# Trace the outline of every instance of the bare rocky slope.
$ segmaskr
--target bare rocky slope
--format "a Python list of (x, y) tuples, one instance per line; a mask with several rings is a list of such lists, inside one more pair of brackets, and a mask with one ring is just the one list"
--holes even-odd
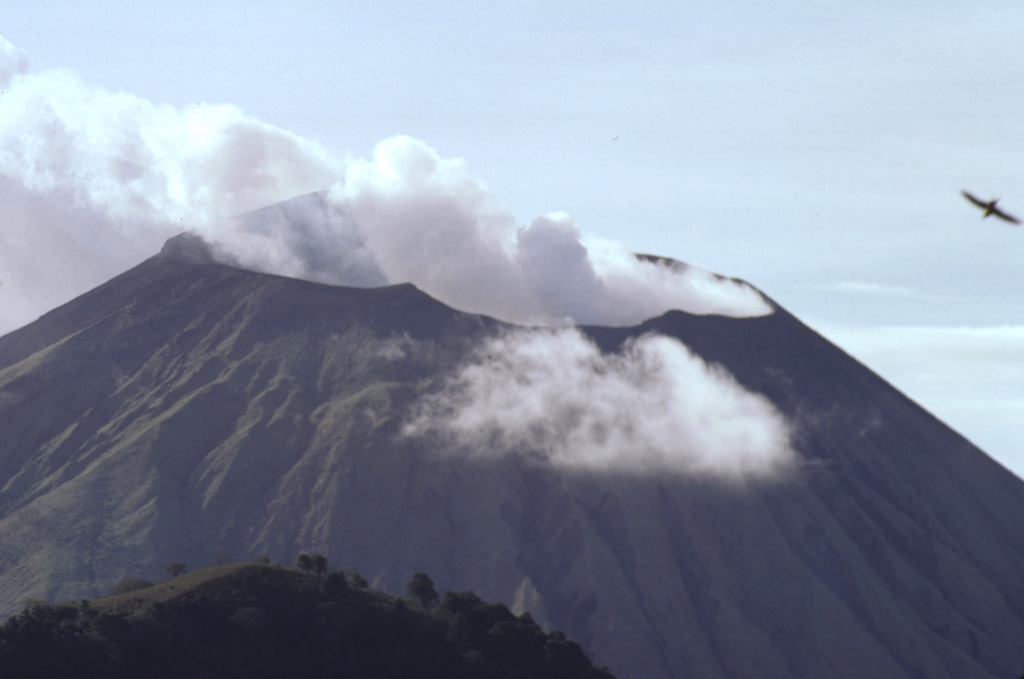
[(438, 384), (480, 339), (501, 329), (500, 322), (450, 309), (408, 285), (368, 289), (332, 287), (234, 269), (211, 262), (185, 240), (96, 289), (0, 340), (0, 613), (11, 614), (30, 596), (57, 601), (100, 595), (126, 575), (156, 579), (170, 560), (205, 566), (218, 553), (240, 561), (260, 554), (288, 564), (300, 550), (323, 553), (337, 567), (355, 567), (377, 586), (397, 593), (415, 570), (430, 573), (441, 590), (476, 590), (484, 599), (500, 600), (579, 641), (591, 658), (623, 678), (758, 677), (988, 678), (1018, 676), (1024, 668), (1024, 482), (783, 310), (764, 318), (738, 319), (671, 312), (635, 328), (586, 328), (605, 352), (649, 331), (677, 337), (706, 360), (724, 366), (747, 388), (766, 396), (794, 423), (801, 468), (783, 481), (733, 485), (694, 478), (563, 472), (521, 457), (471, 461), (433, 455), (396, 434), (409, 403)]

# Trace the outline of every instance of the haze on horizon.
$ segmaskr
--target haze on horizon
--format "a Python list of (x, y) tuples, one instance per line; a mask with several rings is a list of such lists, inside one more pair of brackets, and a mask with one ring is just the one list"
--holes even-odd
[[(0, 322), (10, 331), (11, 305), (23, 305), (16, 326), (149, 256), (185, 222), (205, 222), (334, 185), (352, 163), (369, 162), (379, 141), (409, 134), (443, 160), (462, 157), (463, 178), (477, 183), (516, 229), (553, 215), (594, 241), (615, 242), (749, 280), (1016, 471), (1024, 471), (1024, 332), (1019, 295), (1024, 234), (980, 217), (958, 194), (964, 188), (1022, 212), (1020, 101), (1015, 96), (1024, 49), (1014, 38), (1024, 23), (1024, 10), (995, 4), (966, 7), (947, 2), (897, 8), (796, 3), (757, 9), (738, 3), (640, 7), (615, 3), (498, 4), (470, 11), (452, 2), (432, 6), (356, 3), (339, 8), (314, 3), (244, 9), (232, 3), (188, 3), (187, 8), (52, 5), (7, 9), (0, 72), (0, 179), (7, 225), (21, 219), (53, 230), (5, 229)], [(109, 130), (136, 129), (156, 164), (145, 168), (129, 155), (82, 156), (78, 150), (123, 145)], [(11, 77), (48, 78), (50, 95), (15, 106)], [(96, 178), (83, 205), (56, 179), (62, 174)], [(81, 230), (55, 228), (71, 214)], [(118, 204), (128, 186), (137, 200)], [(62, 157), (64, 166), (36, 162)]]

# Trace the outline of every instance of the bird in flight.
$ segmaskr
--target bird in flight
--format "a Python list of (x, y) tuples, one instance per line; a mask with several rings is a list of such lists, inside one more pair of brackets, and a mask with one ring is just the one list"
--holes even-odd
[(984, 210), (983, 218), (994, 215), (1012, 224), (1021, 224), (1021, 220), (999, 209), (997, 206), (998, 199), (994, 199), (986, 202), (978, 198), (965, 190), (960, 191), (964, 197), (971, 202)]

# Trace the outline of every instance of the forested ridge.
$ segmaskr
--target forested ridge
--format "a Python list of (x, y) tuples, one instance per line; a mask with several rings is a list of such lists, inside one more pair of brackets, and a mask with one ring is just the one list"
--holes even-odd
[(90, 678), (184, 677), (229, 679), (285, 676), (367, 678), (613, 679), (609, 672), (594, 667), (576, 644), (557, 631), (546, 633), (527, 614), (515, 616), (505, 605), (485, 602), (471, 591), (437, 593), (428, 575), (414, 573), (405, 596), (393, 596), (369, 588), (360, 576), (329, 570), (315, 558), (299, 560), (300, 570), (265, 564), (225, 565), (180, 575), (158, 585), (134, 581), (139, 590), (122, 583), (122, 595), (57, 605), (35, 603), (0, 625), (0, 666), (5, 677)]

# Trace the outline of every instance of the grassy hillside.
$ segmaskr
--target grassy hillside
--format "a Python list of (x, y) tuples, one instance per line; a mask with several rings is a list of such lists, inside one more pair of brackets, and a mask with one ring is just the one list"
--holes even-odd
[(5, 677), (89, 678), (212, 678), (305, 677), (385, 678), (612, 679), (607, 671), (594, 668), (576, 644), (557, 631), (546, 635), (528, 616), (515, 616), (503, 605), (484, 602), (471, 592), (449, 592), (438, 598), (428, 578), (417, 573), (418, 585), (407, 598), (395, 597), (351, 584), (340, 571), (317, 577), (269, 564), (224, 565), (182, 575), (168, 582), (121, 595), (54, 606), (34, 606), (0, 625), (0, 666)]

